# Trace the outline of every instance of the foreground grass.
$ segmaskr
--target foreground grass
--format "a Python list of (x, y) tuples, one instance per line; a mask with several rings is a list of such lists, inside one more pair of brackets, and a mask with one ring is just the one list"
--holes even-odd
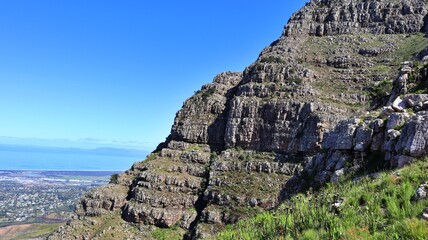
[(182, 240), (185, 233), (186, 232), (182, 229), (178, 227), (174, 227), (170, 228), (156, 228), (152, 233), (152, 237), (157, 240)]
[(419, 185), (428, 181), (428, 163), (421, 161), (406, 168), (392, 172), (382, 172), (375, 178), (364, 177), (357, 181), (350, 179), (345, 179), (336, 184), (330, 184), (317, 193), (308, 193), (295, 196), (274, 211), (260, 214), (253, 218), (241, 221), (233, 226), (227, 226), (225, 230), (217, 235), (215, 239), (229, 240), (238, 239), (367, 239), (428, 239), (428, 222), (418, 219), (424, 209), (428, 207), (428, 200), (415, 201), (414, 196)]

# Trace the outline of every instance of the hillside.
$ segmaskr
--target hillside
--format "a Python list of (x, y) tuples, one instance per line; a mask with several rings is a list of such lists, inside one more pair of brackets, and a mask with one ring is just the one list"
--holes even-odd
[(428, 148), (428, 97), (427, 92), (428, 62), (428, 37), (426, 39), (428, 2), (419, 0), (386, 1), (338, 0), (313, 0), (292, 16), (279, 39), (263, 50), (255, 63), (249, 66), (241, 73), (221, 73), (187, 100), (177, 114), (169, 136), (146, 160), (134, 164), (131, 169), (120, 175), (116, 182), (89, 192), (78, 205), (75, 219), (52, 235), (50, 239), (59, 239), (63, 236), (72, 239), (171, 239), (173, 235), (180, 238), (195, 239), (212, 237), (226, 226), (275, 208), (295, 195), (309, 190), (315, 191), (327, 184), (369, 169), (375, 171), (403, 167), (426, 155)]
[(428, 234), (428, 201), (426, 197), (426, 188), (428, 177), (426, 173), (428, 166), (425, 160), (399, 170), (378, 172), (357, 177), (350, 175), (333, 184), (327, 186), (315, 194), (310, 192), (299, 194), (284, 202), (277, 210), (260, 214), (253, 218), (242, 221), (215, 236), (215, 239), (227, 240), (242, 239), (305, 239), (309, 240), (324, 239), (426, 239)]

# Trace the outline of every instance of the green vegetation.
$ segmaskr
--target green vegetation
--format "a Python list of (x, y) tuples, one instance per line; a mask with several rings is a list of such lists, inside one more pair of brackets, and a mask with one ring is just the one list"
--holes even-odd
[(428, 44), (428, 38), (422, 33), (416, 33), (418, 34), (407, 35), (405, 40), (402, 44), (398, 45), (399, 49), (390, 54), (391, 56), (395, 56), (396, 57), (395, 64), (397, 65), (404, 61), (411, 59), (416, 54), (423, 50)]
[(419, 62), (416, 61), (413, 66), (413, 70), (409, 75), (408, 84), (409, 92), (412, 93), (423, 94), (427, 93), (428, 85), (428, 80), (424, 76), (423, 72), (428, 68), (428, 65), (424, 65)]
[(385, 80), (380, 82), (376, 85), (369, 91), (369, 96), (374, 99), (382, 99), (390, 95), (391, 90), (393, 86), (393, 85), (392, 81), (389, 81)]
[(157, 229), (152, 232), (152, 237), (157, 240), (183, 240), (184, 230), (180, 228), (175, 226), (176, 227), (168, 228), (155, 228)]
[(233, 226), (228, 226), (214, 238), (223, 240), (234, 239), (425, 239), (428, 234), (428, 222), (419, 219), (420, 215), (428, 205), (428, 200), (415, 201), (413, 197), (418, 186), (422, 183), (428, 181), (426, 170), (428, 166), (427, 162), (421, 161), (396, 172), (383, 172), (376, 178), (363, 177), (358, 181), (348, 178), (336, 184), (329, 184), (319, 192), (315, 193), (311, 192), (297, 195), (285, 202), (275, 211), (262, 213), (253, 218), (241, 221)]
[(403, 123), (401, 124), (400, 124), (394, 127), (394, 130), (401, 131), (405, 125), (407, 123)]
[(357, 111), (361, 110), (364, 106), (363, 104), (359, 103), (351, 103), (345, 102), (342, 100), (324, 97), (321, 97), (320, 99), (325, 102), (331, 103), (331, 104), (342, 107), (346, 107), (347, 109), (351, 109)]
[(298, 85), (300, 85), (303, 81), (303, 79), (298, 77), (292, 77), (287, 80), (289, 83), (294, 83)]
[[(276, 198), (278, 193), (281, 189), (282, 184), (276, 184), (274, 185), (265, 183), (274, 182), (276, 183), (281, 182), (285, 182), (288, 180), (289, 176), (274, 173), (254, 172), (224, 172), (215, 176), (220, 179), (225, 183), (220, 188), (216, 186), (210, 189), (215, 190), (221, 191), (224, 195), (239, 196), (245, 196), (249, 198), (257, 198), (261, 199), (272, 198)], [(245, 185), (241, 184), (246, 181)]]
[(382, 65), (376, 65), (370, 68), (370, 70), (377, 74), (385, 73), (385, 74), (391, 71), (391, 67), (384, 65), (380, 64)]
[(269, 56), (270, 57), (265, 57), (261, 58), (260, 62), (265, 63), (280, 63), (284, 64), (285, 62), (284, 60), (279, 57)]
[(109, 184), (110, 183), (117, 184), (118, 182), (119, 174), (112, 174), (110, 178)]
[(215, 87), (209, 87), (209, 88), (203, 91), (202, 92), (202, 97), (204, 100), (210, 97), (211, 96), (215, 93)]

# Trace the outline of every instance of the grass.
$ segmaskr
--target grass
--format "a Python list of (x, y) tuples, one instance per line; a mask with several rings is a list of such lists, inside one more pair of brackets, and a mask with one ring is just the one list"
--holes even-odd
[[(223, 231), (216, 235), (215, 239), (229, 240), (234, 239), (425, 239), (428, 234), (428, 223), (418, 218), (428, 205), (428, 200), (417, 201), (413, 199), (417, 187), (428, 179), (426, 172), (428, 165), (426, 161), (421, 161), (396, 172), (382, 172), (379, 178), (373, 179), (365, 177), (358, 181), (351, 179), (344, 179), (336, 184), (329, 184), (319, 192), (311, 192), (297, 195), (283, 203), (277, 210), (270, 212), (264, 212), (252, 218), (238, 222), (235, 226), (230, 225)], [(343, 201), (341, 205), (336, 207), (332, 204)]]
[(387, 73), (391, 70), (389, 66), (384, 65), (380, 64), (381, 65), (376, 65), (370, 68), (370, 70), (377, 74), (382, 73)]
[(417, 53), (418, 53), (424, 49), (428, 44), (428, 38), (425, 37), (423, 33), (416, 33), (418, 34), (413, 34), (408, 36), (406, 40), (406, 41), (399, 45), (399, 49), (390, 54), (392, 56), (399, 56), (394, 61), (396, 65), (397, 65), (402, 62), (412, 58)]
[(156, 228), (151, 234), (154, 239), (159, 240), (182, 240), (183, 238), (184, 233), (185, 233), (183, 229), (175, 226), (176, 227), (168, 228)]
[[(277, 183), (285, 182), (288, 180), (289, 176), (283, 174), (258, 172), (230, 172), (218, 173), (215, 177), (222, 180), (222, 187), (212, 186), (211, 190), (215, 191), (217, 190), (223, 194), (227, 195), (236, 196), (245, 196), (249, 198), (256, 198), (261, 199), (276, 198), (278, 193), (281, 189), (282, 185)], [(274, 184), (268, 184), (270, 183), (276, 183)]]
[(360, 103), (349, 103), (345, 102), (342, 100), (330, 98), (324, 97), (320, 97), (320, 98), (323, 102), (327, 102), (333, 105), (341, 107), (345, 107), (345, 108), (354, 110), (355, 111), (361, 111), (364, 107), (364, 105)]

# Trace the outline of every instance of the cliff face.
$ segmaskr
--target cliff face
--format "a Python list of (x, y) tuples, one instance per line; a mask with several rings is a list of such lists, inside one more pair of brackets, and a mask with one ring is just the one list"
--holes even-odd
[(281, 200), (309, 186), (317, 187), (328, 181), (334, 181), (343, 174), (360, 169), (376, 160), (376, 165), (387, 167), (402, 166), (425, 154), (428, 149), (427, 121), (428, 97), (426, 91), (427, 68), (423, 65), (404, 61), (413, 60), (417, 53), (423, 64), (428, 41), (425, 37), (428, 4), (423, 0), (389, 1), (313, 0), (292, 16), (279, 39), (263, 50), (257, 61), (245, 69), (243, 73), (222, 73), (185, 102), (182, 108), (177, 114), (169, 137), (145, 161), (137, 163), (119, 177), (118, 182), (88, 193), (77, 206), (78, 219), (56, 233), (79, 238), (106, 239), (101, 225), (89, 230), (82, 227), (91, 217), (116, 216), (119, 210), (124, 223), (137, 223), (141, 231), (131, 236), (148, 239), (156, 228), (178, 227), (178, 232), (190, 238), (203, 238), (242, 218), (276, 206)]

